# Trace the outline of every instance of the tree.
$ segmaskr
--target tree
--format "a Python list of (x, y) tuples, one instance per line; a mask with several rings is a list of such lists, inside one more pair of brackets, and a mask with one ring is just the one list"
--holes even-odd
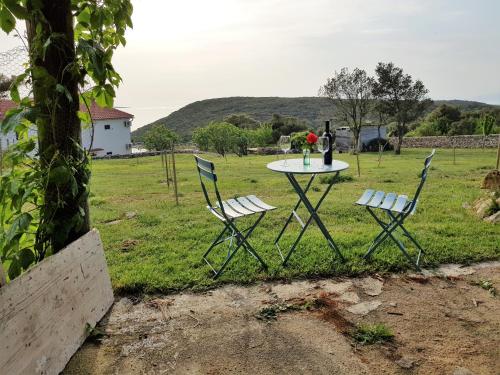
[(172, 146), (172, 144), (178, 141), (178, 137), (176, 133), (171, 130), (160, 124), (157, 124), (147, 131), (143, 138), (145, 147), (149, 150), (164, 151), (170, 149)]
[[(34, 260), (42, 260), (47, 254), (55, 253), (90, 230), (88, 199), (90, 173), (88, 156), (81, 146), (81, 122), (91, 123), (90, 114), (79, 111), (80, 99), (87, 105), (95, 100), (100, 106), (112, 107), (116, 89), (122, 79), (112, 66), (113, 51), (120, 45), (125, 45), (125, 29), (132, 26), (131, 20), (132, 6), (129, 0), (103, 1), (77, 0), (39, 0), (35, 1), (19, 0), (0, 0), (0, 28), (8, 34), (15, 29), (18, 19), (26, 22), (29, 50), (29, 63), (24, 73), (16, 77), (11, 87), (11, 98), (18, 104), (17, 108), (8, 111), (1, 125), (3, 131), (15, 131), (21, 137), (11, 154), (12, 171), (2, 177), (1, 202), (11, 202), (10, 207), (3, 207), (0, 216), (0, 252), (4, 254), (2, 261), (9, 260), (9, 277), (14, 277)], [(27, 129), (36, 126), (38, 138), (38, 158), (29, 158), (34, 149), (34, 142), (28, 139)], [(22, 238), (27, 238), (34, 232), (33, 247), (25, 247), (16, 253)], [(31, 87), (33, 99), (20, 97), (19, 86), (26, 84)], [(85, 86), (90, 88), (80, 96), (79, 90)]]
[(247, 136), (243, 130), (231, 124), (224, 122), (211, 122), (204, 128), (200, 128), (195, 131), (193, 137), (193, 141), (197, 144), (200, 149), (205, 151), (209, 150), (213, 150), (225, 158), (229, 152), (233, 152), (240, 156), (247, 155), (248, 140)]
[(293, 116), (284, 116), (277, 114), (273, 114), (271, 119), (269, 123), (272, 129), (273, 143), (276, 143), (279, 139), (281, 135), (289, 135), (295, 132), (303, 131), (308, 129), (307, 123), (305, 121)]
[(254, 129), (247, 130), (246, 133), (249, 139), (249, 142), (252, 147), (263, 147), (269, 145), (273, 143), (273, 139), (272, 128), (270, 124), (263, 123), (265, 124), (260, 124), (258, 128)]
[(374, 81), (373, 78), (368, 76), (365, 70), (356, 68), (351, 72), (346, 68), (342, 68), (340, 72), (335, 72), (334, 77), (328, 78), (326, 84), (320, 88), (320, 95), (327, 97), (333, 101), (338, 114), (339, 119), (343, 121), (350, 128), (353, 135), (353, 150), (356, 154), (359, 150), (359, 142), (361, 129), (364, 123), (364, 119), (370, 111), (372, 103), (372, 94)]
[(232, 114), (225, 117), (224, 117), (223, 121), (234, 125), (242, 129), (255, 129), (259, 127), (260, 123), (260, 122), (254, 119), (248, 115), (246, 114)]
[(403, 137), (408, 130), (408, 125), (422, 115), (427, 107), (432, 103), (426, 96), (428, 92), (421, 80), (413, 81), (411, 75), (405, 74), (401, 68), (397, 67), (392, 63), (385, 63), (379, 62), (375, 70), (377, 79), (374, 83), (373, 90), (373, 95), (378, 101), (383, 112), (394, 119), (396, 126), (396, 133), (398, 140), (394, 149), (396, 154), (400, 154)]
[(14, 76), (8, 77), (0, 73), (0, 99), (4, 99), (7, 98), (10, 87), (16, 78)]

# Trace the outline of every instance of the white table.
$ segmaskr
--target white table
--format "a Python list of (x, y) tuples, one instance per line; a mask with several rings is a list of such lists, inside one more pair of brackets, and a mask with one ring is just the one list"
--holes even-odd
[[(331, 189), (336, 180), (340, 172), (349, 168), (349, 164), (338, 160), (333, 160), (331, 165), (327, 165), (323, 166), (321, 159), (311, 158), (311, 163), (307, 166), (303, 165), (303, 159), (292, 159), (275, 161), (268, 164), (267, 168), (275, 172), (282, 173), (286, 175), (292, 186), (299, 196), (299, 199), (278, 236), (275, 241), (275, 244), (283, 261), (284, 267), (313, 219), (316, 223), (330, 246), (339, 256), (343, 261), (344, 259), (339, 249), (320, 218), (317, 212), (321, 204)], [(335, 175), (328, 184), (327, 188), (315, 206), (314, 207), (306, 195), (317, 174), (326, 174), (328, 173), (335, 173)], [(302, 227), (301, 231), (284, 258), (283, 254), (279, 246), (279, 241), (284, 233), (290, 222), (294, 216)], [(310, 214), (305, 224), (296, 211), (302, 202)], [(311, 176), (305, 188), (302, 188), (296, 179), (294, 175), (309, 175)]]

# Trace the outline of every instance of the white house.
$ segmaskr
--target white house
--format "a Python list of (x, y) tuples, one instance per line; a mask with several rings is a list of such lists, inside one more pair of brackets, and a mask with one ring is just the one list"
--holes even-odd
[[(82, 145), (94, 156), (119, 155), (129, 154), (132, 152), (131, 137), (131, 123), (133, 119), (133, 115), (117, 109), (103, 108), (99, 107), (95, 102), (90, 107), (90, 111), (94, 124), (94, 132), (92, 138), (92, 127), (87, 125), (82, 125)], [(0, 133), (0, 141), (3, 149), (5, 149), (11, 144), (15, 143), (17, 139), (16, 134), (11, 132), (6, 135)], [(0, 101), (0, 121), (3, 119), (7, 110), (14, 107), (15, 103), (9, 100)], [(86, 106), (81, 106), (81, 111), (87, 111)]]

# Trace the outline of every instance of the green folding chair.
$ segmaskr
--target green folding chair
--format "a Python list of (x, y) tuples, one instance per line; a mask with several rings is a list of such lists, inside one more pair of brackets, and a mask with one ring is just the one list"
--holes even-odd
[[(398, 195), (394, 193), (386, 193), (382, 191), (376, 191), (372, 189), (367, 189), (355, 204), (364, 206), (370, 214), (383, 229), (375, 238), (367, 252), (364, 256), (365, 259), (371, 256), (376, 249), (389, 237), (393, 240), (404, 255), (417, 270), (421, 271), (419, 264), (421, 255), (425, 253), (421, 246), (403, 225), (406, 218), (415, 213), (420, 194), (427, 177), (428, 172), (435, 150), (432, 150), (431, 154), (426, 157), (421, 175), (421, 179), (414, 196), (411, 200), (407, 195)], [(418, 254), (416, 260), (412, 258), (401, 241), (396, 238), (393, 233), (399, 228), (402, 230), (402, 234), (408, 238), (418, 248)], [(385, 213), (390, 220), (386, 223), (375, 214), (374, 209), (378, 209)]]
[[(254, 230), (267, 212), (277, 208), (267, 204), (254, 195), (225, 200), (222, 199), (217, 186), (217, 176), (214, 172), (215, 167), (213, 163), (196, 156), (195, 157), (196, 163), (200, 179), (201, 186), (207, 203), (207, 209), (218, 219), (223, 223), (224, 228), (210, 246), (202, 257), (212, 270), (215, 278), (219, 277), (236, 253), (242, 247), (258, 260), (264, 269), (267, 269), (267, 265), (249, 243), (248, 239)], [(208, 259), (209, 254), (219, 245), (229, 240), (227, 254), (221, 266), (217, 270)], [(257, 218), (253, 224), (245, 229), (241, 230), (237, 227), (236, 222), (238, 219), (250, 216), (257, 213)], [(205, 183), (206, 179), (213, 183), (216, 200), (214, 205), (210, 199), (209, 193)]]

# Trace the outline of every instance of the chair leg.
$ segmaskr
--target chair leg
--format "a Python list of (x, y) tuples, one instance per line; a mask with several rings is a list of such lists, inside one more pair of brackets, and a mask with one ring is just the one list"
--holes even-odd
[[(253, 232), (264, 216), (266, 212), (264, 211), (259, 216), (257, 220), (249, 227), (242, 231), (239, 230), (234, 222), (230, 220), (224, 223), (225, 227), (206, 252), (203, 257), (205, 261), (212, 269), (214, 273), (214, 279), (217, 279), (223, 272), (231, 260), (241, 247), (245, 248), (253, 257), (257, 259), (264, 269), (267, 269), (267, 265), (250, 244), (247, 239)], [(215, 269), (206, 257), (215, 247), (230, 238), (230, 243), (228, 247), (228, 252), (224, 261), (218, 270)], [(230, 232), (230, 236), (223, 240), (221, 240), (226, 233), (226, 232)], [(233, 240), (237, 241), (233, 244)]]
[(387, 211), (387, 212), (391, 219), (391, 222), (387, 224), (383, 223), (371, 209), (368, 206), (367, 209), (371, 215), (383, 229), (381, 233), (379, 233), (367, 252), (363, 257), (365, 259), (369, 257), (377, 248), (377, 247), (389, 237), (393, 240), (404, 255), (417, 270), (422, 271), (419, 265), (420, 257), (422, 250), (418, 244), (419, 253), (416, 261), (411, 257), (404, 246), (393, 234), (393, 233), (398, 227), (402, 228), (404, 233), (411, 238), (412, 242), (417, 243), (410, 235), (408, 231), (404, 228), (403, 223), (406, 216), (404, 214), (400, 214), (396, 216)]

